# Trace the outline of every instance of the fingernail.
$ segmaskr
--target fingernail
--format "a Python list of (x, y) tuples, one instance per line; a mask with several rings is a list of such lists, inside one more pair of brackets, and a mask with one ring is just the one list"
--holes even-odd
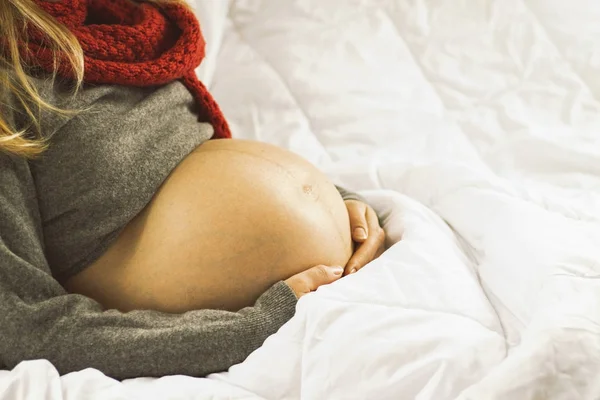
[(344, 269), (343, 267), (339, 266), (331, 266), (329, 267), (334, 275), (341, 275), (343, 273)]
[(359, 239), (365, 239), (367, 238), (367, 234), (364, 228), (358, 227), (354, 229), (354, 236)]
[(356, 268), (352, 268), (350, 272), (350, 274), (352, 274), (356, 272), (358, 270)]

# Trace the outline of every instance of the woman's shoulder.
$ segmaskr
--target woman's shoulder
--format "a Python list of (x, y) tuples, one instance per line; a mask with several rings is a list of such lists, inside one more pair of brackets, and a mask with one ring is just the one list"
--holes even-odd
[(62, 97), (60, 93), (63, 91), (52, 79), (27, 75), (20, 78), (15, 72), (6, 72), (4, 77), (5, 83), (0, 90), (0, 111), (2, 119), (7, 123), (12, 130), (27, 130), (30, 112), (37, 116), (39, 110), (34, 100), (34, 96), (53, 106), (60, 106), (58, 99)]
[(33, 184), (29, 163), (26, 158), (16, 155), (10, 154), (6, 152), (0, 151), (0, 185), (1, 191), (8, 190), (15, 190), (20, 191), (24, 185)]

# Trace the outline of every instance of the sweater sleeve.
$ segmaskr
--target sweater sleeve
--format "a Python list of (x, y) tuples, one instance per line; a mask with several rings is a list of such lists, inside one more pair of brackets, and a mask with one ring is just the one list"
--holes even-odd
[(358, 194), (354, 192), (351, 192), (339, 186), (335, 186), (343, 199), (344, 200), (355, 200), (363, 202), (367, 203), (365, 202), (367, 201), (363, 197)]
[(48, 359), (62, 374), (91, 367), (117, 379), (145, 376), (159, 376), (177, 374), (200, 376), (228, 369), (231, 365), (241, 362), (269, 336), (293, 316), (297, 300), (292, 290), (283, 282), (277, 283), (264, 293), (253, 306), (234, 312), (218, 310), (200, 310), (179, 314), (168, 314), (148, 310), (123, 313), (116, 310), (104, 311), (98, 302), (84, 296), (67, 293), (53, 277), (44, 255), (43, 238), (34, 182), (27, 161), (0, 154), (0, 338), (0, 364), (11, 369), (23, 360)]

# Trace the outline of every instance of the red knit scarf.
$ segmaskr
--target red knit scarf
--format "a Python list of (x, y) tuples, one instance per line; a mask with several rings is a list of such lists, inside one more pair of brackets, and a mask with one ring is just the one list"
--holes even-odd
[[(179, 79), (184, 83), (197, 102), (200, 121), (211, 123), (214, 129), (214, 138), (230, 138), (231, 134), (226, 121), (217, 104), (203, 84), (197, 78), (194, 71), (204, 57), (204, 42), (197, 19), (189, 9), (182, 5), (165, 3), (160, 9), (153, 5), (145, 3), (137, 3), (127, 0), (64, 0), (54, 1), (35, 0), (39, 6), (67, 27), (76, 37), (84, 51), (84, 82), (98, 84), (116, 84), (132, 86), (148, 86), (161, 85)], [(50, 74), (54, 69), (53, 54), (44, 45), (43, 34), (32, 31), (26, 58)], [(73, 74), (68, 62), (60, 62), (58, 76), (72, 80)]]

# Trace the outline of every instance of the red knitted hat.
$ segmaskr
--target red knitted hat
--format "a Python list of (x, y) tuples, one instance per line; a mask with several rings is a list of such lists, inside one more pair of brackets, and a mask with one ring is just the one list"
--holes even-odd
[[(84, 82), (100, 84), (118, 84), (132, 86), (149, 86), (160, 85), (180, 79), (190, 91), (198, 104), (199, 121), (211, 123), (214, 129), (214, 138), (230, 138), (231, 134), (228, 125), (217, 104), (194, 72), (204, 57), (205, 44), (198, 21), (192, 11), (184, 5), (176, 3), (164, 3), (159, 6), (146, 3), (138, 3), (127, 0), (60, 0), (56, 2), (36, 0), (37, 4), (69, 29), (79, 41), (84, 53)], [(23, 56), (49, 73), (54, 69), (53, 53), (44, 44), (44, 35), (38, 31), (31, 31), (27, 47), (22, 49)], [(59, 76), (69, 79), (74, 76), (69, 63), (61, 61), (57, 72)]]

